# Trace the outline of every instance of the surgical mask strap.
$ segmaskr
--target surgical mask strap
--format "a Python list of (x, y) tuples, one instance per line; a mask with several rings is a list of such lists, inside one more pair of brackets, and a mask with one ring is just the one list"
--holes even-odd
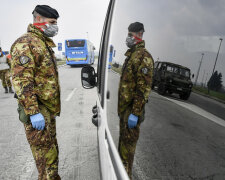
[(136, 39), (138, 42), (137, 43), (141, 42), (143, 40), (135, 36), (133, 36), (135, 40)]
[(38, 26), (48, 25), (47, 24), (47, 22), (43, 22), (45, 23), (35, 23), (33, 24), (34, 26), (42, 31), (44, 31), (44, 29)]

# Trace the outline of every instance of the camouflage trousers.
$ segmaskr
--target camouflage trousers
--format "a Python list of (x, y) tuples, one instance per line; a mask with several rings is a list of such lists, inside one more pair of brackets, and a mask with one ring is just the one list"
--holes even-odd
[(138, 123), (136, 127), (131, 129), (128, 128), (128, 118), (131, 113), (131, 107), (128, 107), (124, 112), (120, 114), (120, 130), (119, 143), (118, 148), (119, 154), (126, 170), (130, 179), (132, 179), (132, 169), (135, 151), (137, 142), (139, 138), (140, 129), (140, 125), (142, 121), (143, 123), (144, 114), (140, 117)]
[(0, 70), (0, 79), (2, 80), (2, 84), (3, 88), (9, 87), (13, 87), (12, 86), (10, 79), (10, 73), (9, 69), (5, 69), (7, 70)]
[(56, 121), (54, 115), (50, 113), (46, 107), (40, 104), (39, 108), (42, 115), (44, 116), (45, 120), (45, 129), (41, 131), (34, 129), (30, 123), (28, 124), (24, 124), (26, 136), (31, 148), (32, 153), (35, 160), (37, 169), (39, 174), (38, 179), (39, 180), (59, 180), (61, 179), (59, 175), (58, 174), (58, 156), (59, 152), (58, 147), (56, 136)]

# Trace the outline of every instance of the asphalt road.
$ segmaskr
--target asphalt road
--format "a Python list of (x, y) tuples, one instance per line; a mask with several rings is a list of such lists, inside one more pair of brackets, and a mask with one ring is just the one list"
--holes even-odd
[[(146, 109), (145, 120), (141, 126), (141, 131), (136, 150), (133, 169), (133, 179), (138, 180), (225, 180), (225, 117), (224, 115), (225, 109), (225, 105), (215, 101), (193, 93), (188, 101), (179, 100), (176, 95), (170, 96), (162, 96), (153, 91), (151, 92), (149, 99), (149, 103), (146, 104)], [(109, 127), (116, 145), (118, 144), (119, 128), (119, 120), (117, 116), (117, 99), (119, 75), (110, 71), (108, 88), (110, 91), (110, 99), (107, 104), (109, 109), (111, 109), (108, 115), (109, 122), (108, 120)]]
[[(97, 128), (92, 124), (91, 119), (92, 114), (91, 110), (96, 101), (97, 96), (96, 93), (96, 89), (86, 90), (81, 87), (80, 72), (82, 68), (71, 68), (68, 66), (59, 67), (59, 74), (61, 86), (61, 93), (62, 109), (61, 116), (57, 118), (57, 135), (60, 153), (59, 156), (59, 174), (63, 180), (99, 180), (100, 178), (99, 172), (97, 140)], [(17, 107), (17, 103), (12, 94), (4, 94), (3, 88), (0, 86), (0, 168), (0, 180), (37, 180), (37, 172), (31, 152), (25, 136), (23, 124), (18, 120)]]
[[(149, 98), (149, 102), (146, 106), (146, 113), (145, 120), (141, 126), (141, 134), (137, 145), (134, 163), (133, 174), (135, 180), (194, 180), (225, 180), (225, 138), (224, 105), (208, 98), (200, 96), (196, 94), (192, 94), (189, 101), (182, 101), (175, 96), (177, 95), (163, 97), (153, 91)], [(99, 180), (99, 171), (97, 145), (97, 129), (92, 125), (91, 120), (92, 113), (91, 110), (96, 100), (96, 89), (86, 90), (81, 87), (80, 78), (80, 72), (81, 68), (72, 68), (66, 66), (59, 68), (59, 73), (61, 85), (62, 101), (62, 112), (61, 117), (57, 118), (57, 135), (60, 152), (59, 172), (63, 180), (83, 179), (88, 180)], [(0, 135), (0, 180), (30, 180), (37, 179), (37, 172), (30, 149), (25, 137), (23, 125), (18, 121), (17, 107), (17, 103), (12, 94), (4, 94), (3, 88), (0, 88), (0, 120), (1, 124)], [(108, 120), (109, 127), (116, 145), (118, 144), (119, 120), (117, 116), (117, 99), (119, 76), (111, 72), (109, 74), (109, 80), (110, 99), (107, 104), (109, 111), (108, 115), (109, 121)]]

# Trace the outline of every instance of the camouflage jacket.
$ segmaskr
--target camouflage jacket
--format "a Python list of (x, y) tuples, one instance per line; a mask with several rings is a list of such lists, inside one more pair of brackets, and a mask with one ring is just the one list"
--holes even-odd
[(145, 42), (143, 41), (136, 45), (132, 49), (128, 49), (126, 53), (125, 54), (126, 58), (122, 68), (122, 74), (120, 78), (119, 90), (118, 101), (118, 115), (120, 116), (122, 112), (124, 112), (128, 106), (132, 106), (132, 114), (136, 115), (137, 116), (141, 116), (144, 108), (144, 106), (148, 99), (151, 89), (152, 80), (153, 76), (153, 72), (154, 62), (152, 57), (149, 52), (145, 49)]
[(44, 35), (41, 31), (31, 24), (28, 27), (28, 32), (19, 38), (15, 41), (11, 48), (11, 53), (12, 59), (11, 63), (12, 79), (13, 85), (17, 95), (19, 103), (23, 106), (26, 114), (28, 115), (32, 115), (40, 112), (38, 104), (42, 104), (46, 106), (50, 111), (56, 115), (60, 115), (60, 89), (58, 77), (58, 72), (55, 59), (54, 52), (51, 48), (56, 46), (53, 41), (49, 38)]

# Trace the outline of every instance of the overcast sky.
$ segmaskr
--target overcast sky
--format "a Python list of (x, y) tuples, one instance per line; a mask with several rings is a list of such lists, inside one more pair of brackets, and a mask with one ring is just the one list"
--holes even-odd
[(20, 36), (26, 32), (28, 24), (33, 22), (32, 12), (36, 5), (48, 5), (56, 9), (61, 17), (58, 19), (59, 31), (57, 36), (53, 38), (56, 44), (59, 42), (63, 42), (64, 44), (65, 39), (87, 38), (87, 31), (90, 40), (94, 43), (94, 45), (98, 48), (100, 41), (102, 29), (108, 5), (109, 0), (63, 0), (65, 1), (59, 0), (12, 0), (8, 1), (4, 0), (0, 0), (1, 8), (0, 12), (1, 22), (0, 35), (1, 45), (4, 50), (9, 50), (13, 42)]
[[(145, 27), (145, 31), (144, 38), (146, 42), (146, 46), (155, 60), (168, 61), (177, 63), (189, 67), (195, 75), (201, 58), (201, 53), (205, 53), (202, 66), (199, 77), (199, 82), (206, 80), (206, 74), (211, 75), (219, 45), (219, 37), (225, 38), (225, 0), (132, 0), (119, 0), (116, 7), (111, 38), (111, 43), (116, 47), (117, 55), (114, 61), (123, 62), (124, 58), (123, 54), (126, 50), (125, 40), (128, 26), (131, 22), (139, 21), (144, 23)], [(102, 29), (109, 0), (66, 0), (62, 1), (56, 0), (1, 0), (1, 6), (0, 14), (1, 20), (0, 39), (3, 50), (8, 50), (14, 41), (25, 32), (29, 23), (32, 23), (32, 12), (37, 4), (47, 4), (58, 10), (60, 17), (58, 20), (59, 29), (59, 33), (53, 40), (57, 43), (62, 42), (66, 39), (75, 38), (87, 38), (87, 31), (91, 40), (98, 50)], [(225, 76), (225, 43), (223, 40), (216, 68), (220, 72)], [(225, 85), (225, 78), (223, 78), (223, 79)], [(203, 79), (204, 70), (205, 74)]]

